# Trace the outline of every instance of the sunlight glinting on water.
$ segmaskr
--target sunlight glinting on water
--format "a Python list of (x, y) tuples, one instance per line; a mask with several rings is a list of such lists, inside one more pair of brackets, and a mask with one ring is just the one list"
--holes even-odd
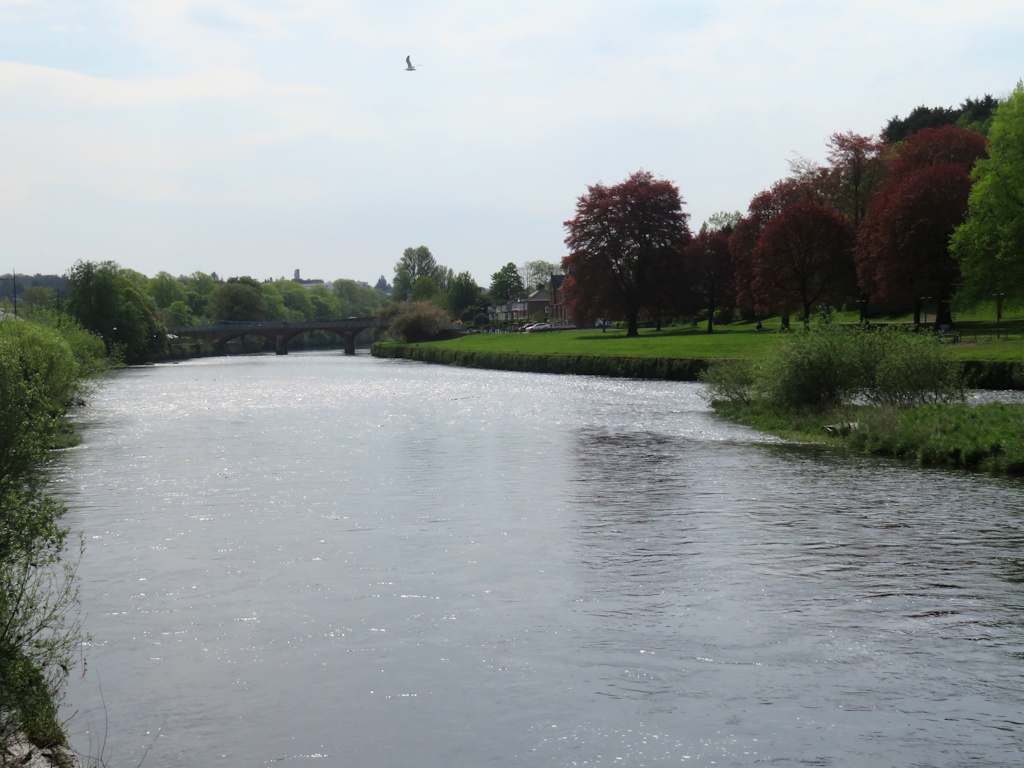
[(1024, 743), (1024, 649), (1020, 640), (1024, 486), (1017, 482), (919, 469), (785, 443), (721, 421), (710, 412), (697, 385), (464, 370), (327, 354), (205, 360), (122, 372), (103, 385), (81, 415), (85, 444), (63, 456), (56, 481), (88, 546), (80, 568), (90, 643), (87, 673), (70, 688), (74, 744), (84, 751), (109, 721), (108, 750), (131, 763), (153, 741), (146, 766), (312, 764), (393, 766), (750, 764), (797, 765), (1016, 765)]

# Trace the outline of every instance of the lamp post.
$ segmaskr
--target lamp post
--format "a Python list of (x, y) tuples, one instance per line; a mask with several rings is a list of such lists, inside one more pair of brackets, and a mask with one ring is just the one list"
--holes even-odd
[(993, 294), (996, 300), (997, 339), (1000, 338), (1001, 305), (1002, 299), (1005, 294), (1001, 292), (998, 292)]

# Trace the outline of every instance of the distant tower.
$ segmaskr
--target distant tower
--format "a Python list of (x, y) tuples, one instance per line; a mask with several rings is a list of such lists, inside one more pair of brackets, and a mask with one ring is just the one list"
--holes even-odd
[(300, 275), (300, 269), (295, 269), (294, 272), (294, 281), (298, 282), (299, 281), (301, 280)]

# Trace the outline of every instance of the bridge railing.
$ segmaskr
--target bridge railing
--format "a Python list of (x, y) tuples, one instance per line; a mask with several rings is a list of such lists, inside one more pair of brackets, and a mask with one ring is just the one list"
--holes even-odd
[(353, 317), (341, 320), (305, 321), (301, 322), (277, 321), (220, 321), (213, 324), (197, 326), (168, 327), (168, 332), (176, 334), (203, 333), (226, 331), (264, 330), (262, 331), (287, 330), (359, 329), (359, 330), (383, 324), (377, 317)]

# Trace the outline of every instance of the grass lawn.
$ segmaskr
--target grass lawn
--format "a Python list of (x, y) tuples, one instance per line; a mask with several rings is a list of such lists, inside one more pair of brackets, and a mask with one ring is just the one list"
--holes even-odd
[[(661, 330), (641, 329), (639, 338), (627, 338), (624, 330), (599, 331), (595, 329), (533, 333), (475, 334), (451, 340), (429, 344), (452, 349), (501, 353), (547, 355), (585, 355), (619, 357), (657, 357), (699, 359), (728, 358), (755, 358), (769, 353), (779, 338), (780, 318), (764, 320), (764, 331), (756, 332), (753, 323), (737, 323), (717, 327), (714, 333), (708, 335), (704, 327), (672, 327)], [(947, 345), (952, 355), (963, 360), (1024, 361), (1024, 319), (1005, 319), (999, 327), (1000, 338), (995, 338), (996, 328), (993, 317), (990, 321), (968, 320), (958, 324), (962, 341)], [(908, 322), (908, 318), (882, 318), (877, 323)], [(844, 314), (837, 317), (840, 322), (854, 322), (857, 316)], [(790, 321), (793, 328), (799, 327), (799, 323)]]
[(751, 358), (766, 353), (779, 338), (778, 334), (766, 331), (755, 332), (752, 325), (743, 327), (733, 325), (709, 335), (701, 329), (683, 328), (671, 328), (660, 331), (641, 329), (639, 338), (627, 338), (625, 330), (576, 330), (533, 333), (476, 334), (441, 342), (431, 342), (432, 345), (464, 350), (527, 354), (587, 355), (620, 357), (729, 358)]

